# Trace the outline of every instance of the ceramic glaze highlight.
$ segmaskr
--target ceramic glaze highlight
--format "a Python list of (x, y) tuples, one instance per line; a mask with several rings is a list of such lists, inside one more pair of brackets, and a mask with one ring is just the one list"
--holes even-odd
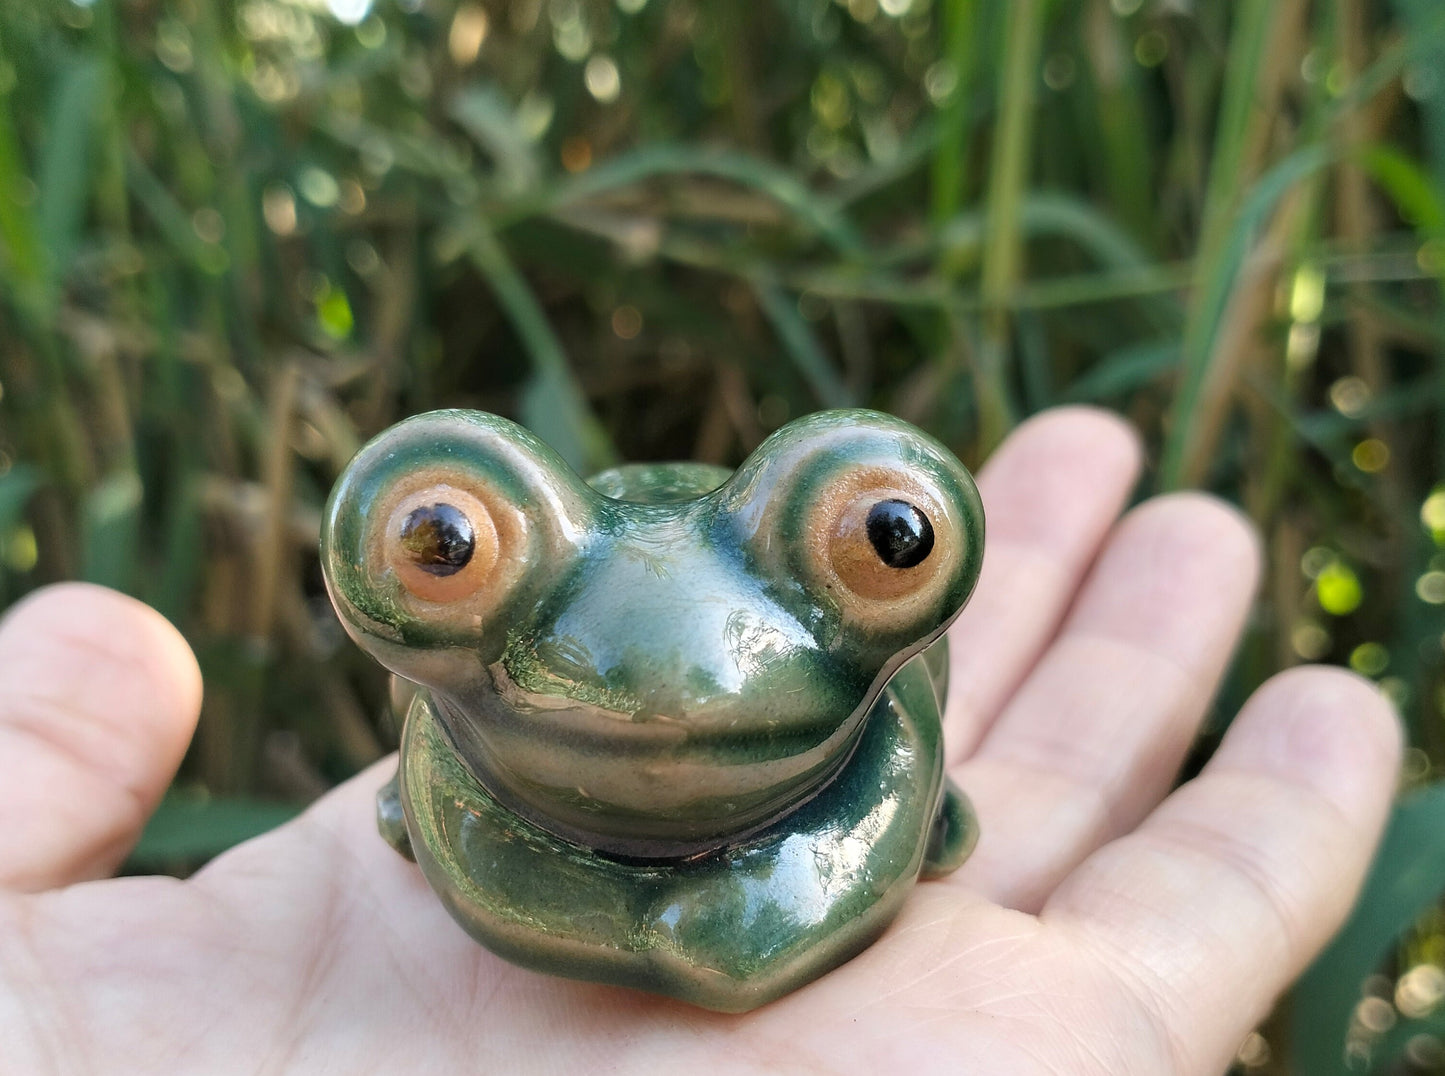
[(856, 954), (890, 922), (915, 878), (954, 870), (977, 839), (968, 803), (943, 777), (940, 718), (947, 662), (940, 636), (972, 590), (982, 555), (982, 512), (971, 476), (944, 448), (906, 423), (872, 411), (850, 410), (809, 415), (777, 431), (735, 473), (702, 464), (631, 465), (583, 481), (531, 433), (483, 412), (437, 412), (400, 423), (363, 448), (336, 486), (323, 529), (323, 565), (332, 598), (351, 636), (397, 675), (420, 686), (407, 708), (398, 776), (378, 798), (382, 834), (417, 862), (454, 917), (480, 942), (513, 961), (555, 973), (649, 989), (711, 1008), (741, 1012), (792, 990)]

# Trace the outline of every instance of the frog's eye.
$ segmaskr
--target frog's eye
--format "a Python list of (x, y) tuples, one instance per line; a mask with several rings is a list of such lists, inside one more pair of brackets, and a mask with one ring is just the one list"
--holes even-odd
[(471, 596), (491, 577), (499, 554), (499, 535), (491, 514), (478, 498), (459, 488), (440, 485), (405, 496), (392, 511), (385, 534), (385, 561), (408, 592), (424, 601), (449, 602)]
[(939, 516), (938, 505), (912, 491), (886, 488), (872, 488), (859, 491), (840, 507), (832, 526), (824, 529), (826, 560), (837, 580), (857, 597), (874, 601), (900, 598), (922, 589), (936, 574), (937, 561), (945, 555), (940, 547), (949, 544), (946, 536), (937, 532), (930, 515)]

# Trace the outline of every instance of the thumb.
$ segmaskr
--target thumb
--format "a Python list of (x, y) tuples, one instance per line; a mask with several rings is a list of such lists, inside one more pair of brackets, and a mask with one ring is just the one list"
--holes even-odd
[(109, 874), (128, 852), (177, 768), (194, 730), (201, 698), (200, 672), (184, 639), (161, 615), (135, 600), (95, 585), (63, 584), (43, 589), (15, 606), (0, 623), (0, 819), (0, 888), (34, 891)]

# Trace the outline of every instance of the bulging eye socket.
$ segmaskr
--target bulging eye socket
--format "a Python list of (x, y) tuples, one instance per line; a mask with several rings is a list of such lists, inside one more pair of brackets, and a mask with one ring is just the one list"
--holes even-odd
[(416, 598), (433, 603), (452, 603), (474, 595), (494, 574), (499, 557), (501, 542), (493, 515), (476, 495), (443, 483), (412, 492), (399, 500), (391, 511), (383, 537), (383, 560), (406, 590)]

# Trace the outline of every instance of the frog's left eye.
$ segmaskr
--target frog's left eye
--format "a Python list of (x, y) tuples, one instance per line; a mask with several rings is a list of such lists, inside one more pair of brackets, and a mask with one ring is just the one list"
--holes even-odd
[[(942, 516), (937, 502), (914, 491), (863, 483), (831, 513), (826, 502), (821, 506), (825, 518), (833, 516), (831, 527), (822, 521), (823, 555), (837, 580), (854, 595), (865, 600), (891, 600), (923, 590), (934, 577), (940, 561), (949, 559), (949, 521)], [(935, 517), (944, 531), (935, 528)]]
[(439, 485), (410, 494), (393, 508), (384, 538), (386, 562), (403, 586), (415, 597), (432, 602), (448, 602), (471, 596), (490, 576), (498, 558), (499, 544), (497, 528), (487, 508), (474, 495), (455, 487)]

